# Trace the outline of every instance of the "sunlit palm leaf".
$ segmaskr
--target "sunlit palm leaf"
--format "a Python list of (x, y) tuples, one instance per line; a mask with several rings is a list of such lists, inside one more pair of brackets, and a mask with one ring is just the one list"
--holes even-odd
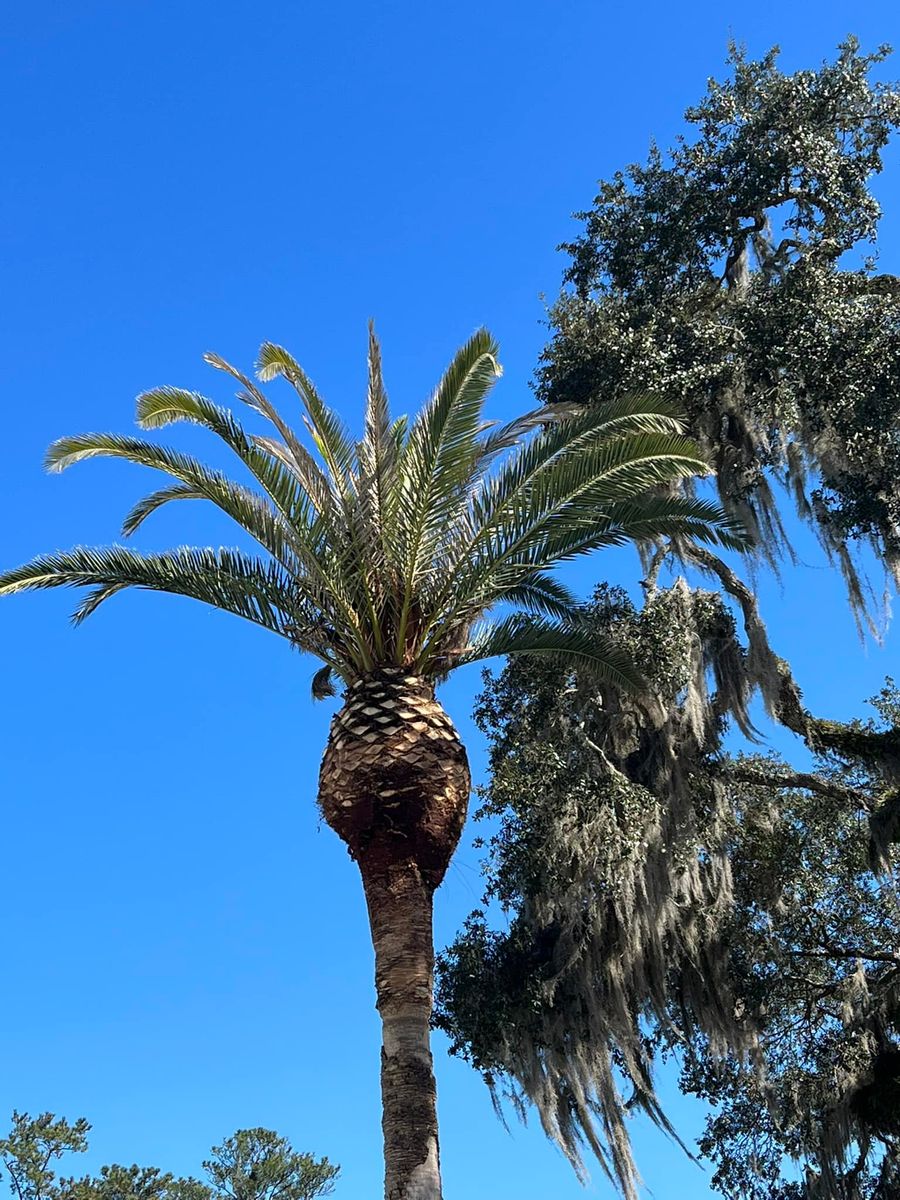
[(292, 639), (292, 628), (305, 626), (309, 617), (290, 579), (278, 567), (230, 550), (183, 548), (168, 553), (144, 555), (116, 546), (107, 548), (77, 548), (70, 552), (43, 556), (20, 568), (0, 574), (0, 595), (28, 589), (42, 589), (63, 586), (90, 586), (96, 589), (75, 612), (74, 619), (79, 622), (96, 609), (101, 601), (128, 586), (191, 597), (236, 614)]
[[(685, 494), (684, 483), (709, 470), (666, 402), (634, 395), (591, 408), (533, 412), (494, 430), (483, 420), (484, 401), (499, 373), (495, 343), (482, 329), (457, 352), (430, 400), (412, 422), (390, 417), (377, 339), (370, 328), (368, 385), (362, 439), (356, 443), (287, 350), (268, 342), (259, 351), (259, 379), (285, 378), (299, 395), (313, 447), (309, 450), (254, 381), (216, 354), (206, 359), (240, 384), (239, 398), (270, 425), (270, 433), (249, 432), (232, 413), (195, 392), (163, 386), (138, 398), (138, 424), (149, 430), (188, 420), (220, 437), (245, 467), (259, 492), (186, 455), (138, 438), (98, 433), (63, 439), (50, 448), (48, 464), (54, 471), (93, 456), (121, 458), (162, 471), (173, 480), (137, 503), (125, 519), (125, 533), (134, 533), (147, 517), (168, 503), (186, 499), (209, 499), (260, 545), (272, 561), (255, 560), (235, 551), (180, 550), (145, 557), (119, 548), (50, 556), (0, 578), (3, 591), (67, 585), (92, 588), (78, 612), (79, 620), (126, 586), (185, 594), (273, 629), (323, 661), (313, 692), (324, 696), (336, 678), (349, 682), (380, 666), (399, 665), (440, 678), (460, 663), (498, 654), (536, 652), (594, 664), (625, 687), (637, 677), (617, 650), (587, 643), (577, 620), (577, 599), (547, 572), (556, 564), (598, 547), (671, 535), (740, 548), (744, 535), (718, 507)], [(497, 606), (534, 614), (527, 622), (514, 614), (489, 627), (482, 620)]]
[(303, 512), (308, 501), (308, 495), (295, 476), (269, 454), (258, 447), (231, 413), (196, 393), (170, 387), (162, 387), (142, 393), (137, 399), (137, 424), (145, 430), (157, 429), (182, 421), (198, 424), (217, 434), (232, 450), (251, 472), (286, 518), (294, 519)]
[(304, 405), (310, 430), (318, 449), (331, 473), (333, 484), (343, 487), (355, 461), (355, 450), (353, 442), (343, 423), (334, 411), (327, 406), (302, 368), (284, 348), (267, 341), (260, 349), (257, 364), (257, 375), (263, 382), (283, 376), (294, 388)]
[(281, 461), (297, 478), (319, 513), (330, 511), (332, 496), (328, 478), (276, 408), (250, 378), (219, 355), (209, 352), (204, 355), (205, 361), (216, 368), (225, 372), (242, 384), (243, 390), (237, 393), (239, 398), (267, 419), (275, 428), (282, 440), (254, 435), (251, 441)]
[(195, 459), (140, 439), (107, 434), (88, 434), (60, 439), (49, 447), (45, 462), (50, 471), (61, 471), (80, 461), (95, 457), (119, 458), (168, 473), (183, 486), (159, 490), (137, 504), (125, 518), (122, 532), (131, 535), (149, 515), (170, 500), (190, 498), (208, 499), (228, 515), (287, 568), (297, 568), (296, 541), (293, 529), (261, 498), (218, 472), (209, 469)]
[(599, 680), (630, 692), (646, 686), (629, 655), (618, 645), (597, 635), (596, 631), (514, 615), (485, 627), (474, 634), (470, 645), (457, 659), (459, 666), (495, 657), (523, 654), (540, 654), (568, 666), (582, 668)]

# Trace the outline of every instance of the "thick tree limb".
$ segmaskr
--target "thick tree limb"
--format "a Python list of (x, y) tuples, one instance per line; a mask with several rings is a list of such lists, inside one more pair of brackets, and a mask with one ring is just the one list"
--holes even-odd
[(729, 779), (748, 784), (773, 788), (800, 788), (840, 800), (846, 800), (862, 807), (868, 812), (872, 807), (871, 799), (863, 792), (857, 789), (844, 787), (816, 774), (787, 770), (765, 770), (740, 762), (729, 765), (725, 773)]

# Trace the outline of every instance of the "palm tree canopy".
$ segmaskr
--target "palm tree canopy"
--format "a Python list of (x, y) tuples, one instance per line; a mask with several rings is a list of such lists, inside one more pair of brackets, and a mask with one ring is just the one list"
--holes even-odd
[[(312, 683), (315, 696), (331, 693), (335, 677), (348, 684), (382, 667), (402, 666), (427, 678), (440, 678), (456, 666), (496, 655), (533, 652), (571, 657), (623, 685), (636, 682), (636, 670), (623, 654), (573, 621), (577, 600), (549, 572), (556, 564), (603, 546), (676, 534), (739, 549), (745, 542), (740, 529), (713, 503), (678, 493), (677, 483), (710, 470), (665, 401), (638, 395), (582, 410), (537, 409), (502, 427), (483, 421), (484, 401), (500, 372), (495, 341), (481, 329), (459, 349), (430, 399), (412, 421), (390, 416), (378, 342), (370, 326), (367, 394), (362, 438), (357, 442), (287, 350), (268, 342), (261, 347), (256, 372), (260, 383), (283, 377), (299, 396), (306, 441), (287, 423), (255, 382), (214, 353), (205, 360), (239, 382), (238, 398), (270, 424), (266, 436), (248, 432), (232, 413), (194, 392), (163, 386), (137, 398), (137, 425), (148, 431), (185, 420), (205, 427), (222, 438), (249, 472), (254, 486), (246, 486), (180, 452), (140, 438), (98, 433), (62, 438), (48, 450), (47, 468), (56, 472), (88, 457), (118, 457), (163, 471), (170, 481), (140, 501), (124, 519), (123, 533), (130, 536), (158, 507), (182, 499), (209, 499), (256, 541), (261, 552), (186, 548), (146, 555), (118, 546), (47, 555), (0, 575), (0, 593), (65, 585), (89, 588), (73, 618), (79, 622), (123, 588), (136, 587), (190, 596), (269, 628), (323, 662)], [(488, 617), (498, 607), (511, 609), (511, 615)]]

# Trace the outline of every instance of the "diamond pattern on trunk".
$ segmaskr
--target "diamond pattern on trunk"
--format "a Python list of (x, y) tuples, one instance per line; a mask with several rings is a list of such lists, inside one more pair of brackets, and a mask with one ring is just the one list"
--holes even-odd
[(433, 684), (400, 668), (381, 670), (346, 689), (344, 707), (334, 716), (320, 775), (319, 803), (326, 820), (345, 841), (352, 856), (386, 868), (401, 858), (415, 862), (433, 888), (440, 882), (460, 836), (468, 802), (470, 776), (465, 752), (450, 718), (435, 697)]

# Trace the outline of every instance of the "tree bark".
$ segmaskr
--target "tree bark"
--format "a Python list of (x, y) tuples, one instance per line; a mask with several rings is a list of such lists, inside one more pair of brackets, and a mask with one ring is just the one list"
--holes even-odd
[(382, 1022), (381, 1074), (385, 1171), (385, 1200), (441, 1200), (436, 1088), (430, 1044), (434, 959), (432, 922), (433, 890), (412, 859), (403, 859), (389, 865), (371, 863), (360, 860), (375, 955), (375, 977), (378, 1009)]
[(430, 1046), (434, 959), (432, 925), (432, 896), (444, 877), (463, 829), (471, 783), (466, 754), (451, 720), (434, 696), (434, 681), (408, 674), (405, 668), (383, 668), (347, 687), (344, 706), (333, 720), (320, 774), (319, 802), (326, 821), (344, 841), (362, 874), (375, 953), (377, 1004), (383, 1026), (382, 1086), (386, 1200), (441, 1200), (435, 1084)]

